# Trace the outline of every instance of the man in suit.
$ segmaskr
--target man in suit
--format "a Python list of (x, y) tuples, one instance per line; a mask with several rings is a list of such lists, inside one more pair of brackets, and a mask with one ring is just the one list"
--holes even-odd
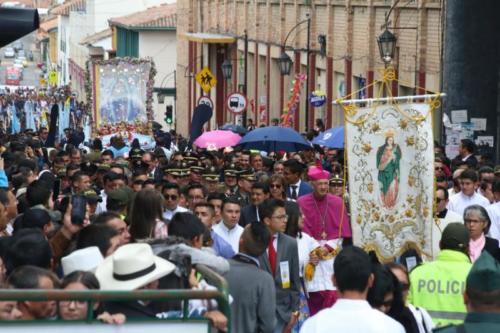
[(292, 326), (298, 315), (300, 285), (299, 268), (298, 249), (296, 239), (284, 234), (287, 222), (287, 218), (284, 201), (273, 199), (266, 199), (259, 207), (259, 215), (261, 220), (268, 228), (272, 236), (269, 242), (267, 252), (261, 255), (259, 258), (261, 268), (273, 276), (276, 290), (276, 316), (277, 322), (273, 332), (282, 333), (283, 328)]
[(265, 200), (269, 198), (270, 194), (269, 190), (269, 186), (267, 183), (257, 182), (252, 185), (251, 194), (251, 204), (246, 206), (241, 209), (241, 213), (239, 223), (243, 227), (247, 226), (246, 225), (260, 220), (258, 213), (258, 206)]
[(301, 177), (305, 167), (303, 164), (294, 159), (289, 159), (284, 164), (284, 176), (287, 184), (286, 189), (286, 193), (287, 197), (295, 200), (299, 197), (303, 195), (311, 193), (313, 190), (310, 184), (301, 180)]
[(476, 147), (473, 141), (469, 139), (462, 139), (459, 149), (459, 154), (451, 162), (453, 171), (457, 169), (460, 165), (465, 164), (471, 168), (476, 168), (478, 162), (475, 156), (473, 155)]
[(270, 234), (266, 226), (260, 223), (250, 223), (245, 228), (239, 242), (239, 253), (229, 260), (230, 266), (230, 270), (225, 276), (229, 286), (229, 292), (233, 299), (231, 306), (231, 327), (234, 331), (245, 332), (257, 332), (270, 333), (274, 330), (276, 323), (276, 293), (273, 278), (266, 272), (259, 268), (259, 262), (258, 257), (265, 253), (270, 238)]

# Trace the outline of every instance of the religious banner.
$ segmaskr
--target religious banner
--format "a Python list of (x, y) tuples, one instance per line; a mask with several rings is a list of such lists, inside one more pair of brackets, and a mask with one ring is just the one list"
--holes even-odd
[(153, 119), (152, 100), (154, 76), (156, 72), (152, 61), (147, 59), (115, 58), (110, 60), (89, 62), (87, 89), (88, 103), (91, 107), (94, 121), (93, 131), (96, 136), (102, 137), (112, 134), (120, 134), (127, 141), (137, 134), (151, 134), (151, 123)]
[(368, 251), (374, 250), (381, 261), (390, 260), (411, 248), (422, 254), (431, 254), (431, 229), (433, 221), (433, 208), (434, 186), (432, 117), (429, 103), (408, 103), (406, 104), (389, 104), (363, 108), (345, 107), (347, 139), (346, 146), (348, 165), (350, 196), (351, 220), (354, 244)]

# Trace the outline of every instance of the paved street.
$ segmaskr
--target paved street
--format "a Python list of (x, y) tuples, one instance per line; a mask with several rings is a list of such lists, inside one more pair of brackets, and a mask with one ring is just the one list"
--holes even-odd
[[(34, 42), (35, 42), (36, 31), (18, 40), (23, 43), (24, 49), (27, 57), (29, 51), (32, 51), (34, 56), (34, 61), (28, 61), (28, 65), (24, 68), (23, 73), (23, 78), (21, 82), (21, 86), (38, 86), (39, 84), (40, 75), (41, 71), (36, 65), (39, 60), (40, 56), (38, 50), (36, 50)], [(0, 65), (0, 86), (5, 85), (6, 75), (6, 69), (14, 63), (14, 58), (5, 58), (4, 53), (5, 49), (10, 46), (5, 47), (0, 49), (0, 57), (1, 61)]]

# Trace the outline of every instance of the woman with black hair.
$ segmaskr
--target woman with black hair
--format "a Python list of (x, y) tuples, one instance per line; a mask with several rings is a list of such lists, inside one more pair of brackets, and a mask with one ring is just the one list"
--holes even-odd
[(419, 329), (416, 321), (410, 309), (405, 305), (402, 290), (399, 281), (389, 268), (381, 265), (374, 265), (373, 272), (375, 278), (373, 284), (368, 293), (367, 300), (372, 307), (383, 312), (397, 321), (405, 328), (406, 333), (419, 333)]
[[(80, 271), (74, 271), (68, 275), (62, 280), (61, 289), (66, 290), (99, 290), (100, 286), (99, 282), (94, 274), (90, 272)], [(86, 320), (88, 315), (88, 305), (86, 301), (60, 301), (58, 306), (60, 318), (66, 320)], [(106, 312), (98, 314), (99, 304), (97, 301), (93, 306), (93, 317), (106, 323), (113, 324), (123, 324), (127, 318), (122, 314), (115, 314), (111, 315)]]
[(408, 272), (405, 266), (397, 263), (390, 263), (386, 265), (386, 266), (398, 280), (400, 289), (401, 289), (403, 301), (411, 312), (417, 324), (419, 333), (431, 333), (434, 326), (430, 314), (423, 308), (417, 307), (407, 303), (407, 299), (410, 283)]

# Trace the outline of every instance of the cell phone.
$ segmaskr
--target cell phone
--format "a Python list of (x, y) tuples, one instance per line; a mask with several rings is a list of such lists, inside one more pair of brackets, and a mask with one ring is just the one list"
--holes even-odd
[(57, 177), (54, 181), (53, 190), (53, 201), (56, 202), (59, 196), (60, 192), (60, 188), (61, 180), (58, 178)]
[(86, 213), (86, 208), (87, 202), (86, 198), (82, 195), (73, 195), (71, 199), (72, 208), (71, 213), (71, 220), (72, 224), (79, 225), (83, 225), (85, 219)]

